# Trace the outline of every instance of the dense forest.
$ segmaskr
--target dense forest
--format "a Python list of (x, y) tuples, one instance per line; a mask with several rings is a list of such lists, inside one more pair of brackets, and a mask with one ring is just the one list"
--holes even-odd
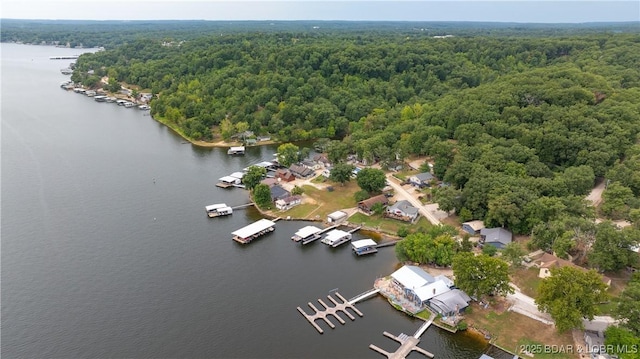
[(434, 174), (449, 185), (434, 194), (442, 209), (455, 210), (461, 220), (483, 219), (488, 226), (502, 226), (523, 234), (532, 234), (534, 246), (563, 255), (577, 255), (595, 267), (607, 270), (621, 269), (635, 259), (626, 255), (614, 264), (595, 254), (587, 258), (587, 249), (596, 248), (602, 253), (638, 242), (637, 231), (622, 231), (614, 243), (592, 246), (600, 233), (610, 233), (609, 223), (594, 224), (595, 213), (583, 200), (598, 178), (606, 178), (609, 184), (599, 216), (636, 222), (640, 216), (640, 151), (637, 145), (640, 131), (640, 35), (637, 26), (623, 26), (624, 32), (607, 27), (570, 26), (562, 28), (469, 25), (416, 28), (413, 24), (382, 23), (332, 23), (313, 32), (312, 23), (294, 22), (275, 25), (250, 23), (220, 24), (238, 30), (209, 34), (206, 26), (180, 41), (176, 34), (200, 24), (188, 22), (163, 34), (158, 23), (148, 36), (138, 33), (110, 50), (80, 56), (72, 80), (94, 85), (102, 76), (152, 92), (152, 115), (192, 140), (215, 141), (245, 130), (268, 135), (282, 142), (326, 138), (345, 155), (353, 152), (362, 162), (389, 166), (412, 155), (430, 156), (435, 162)]

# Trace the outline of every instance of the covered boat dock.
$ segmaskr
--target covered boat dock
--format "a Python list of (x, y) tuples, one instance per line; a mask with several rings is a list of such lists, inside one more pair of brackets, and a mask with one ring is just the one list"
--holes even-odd
[(351, 242), (353, 251), (359, 256), (367, 254), (377, 253), (377, 243), (371, 239), (363, 239)]
[(233, 232), (232, 231), (233, 239), (238, 242), (244, 244), (248, 243), (257, 238), (263, 235), (271, 232), (275, 230), (275, 222), (267, 219), (262, 219), (260, 220)]

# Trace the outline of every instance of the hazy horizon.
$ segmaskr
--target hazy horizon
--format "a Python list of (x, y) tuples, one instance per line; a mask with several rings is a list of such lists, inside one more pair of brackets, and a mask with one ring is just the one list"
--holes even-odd
[(263, 0), (245, 1), (188, 1), (184, 2), (157, 0), (105, 1), (89, 1), (7, 0), (0, 5), (1, 19), (31, 20), (95, 20), (99, 21), (118, 20), (196, 20), (219, 21), (370, 21), (477, 22), (567, 24), (602, 22), (629, 22), (640, 21), (640, 1), (584, 1), (580, 0), (558, 1), (465, 1), (460, 0), (444, 1), (417, 0), (411, 1), (373, 1), (363, 0), (341, 1), (320, 1), (308, 0), (274, 1)]

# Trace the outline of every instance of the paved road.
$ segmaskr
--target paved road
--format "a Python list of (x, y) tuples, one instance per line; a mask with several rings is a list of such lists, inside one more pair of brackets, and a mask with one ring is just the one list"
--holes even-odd
[(390, 174), (387, 174), (388, 183), (394, 190), (397, 196), (405, 199), (411, 203), (414, 207), (418, 208), (419, 213), (429, 220), (432, 224), (436, 225), (440, 225), (441, 223), (431, 212), (427, 210), (423, 204), (416, 198), (399, 184), (397, 179)]

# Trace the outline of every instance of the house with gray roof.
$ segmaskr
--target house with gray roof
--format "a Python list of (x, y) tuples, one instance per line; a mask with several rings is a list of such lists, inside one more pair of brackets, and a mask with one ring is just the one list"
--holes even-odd
[(307, 178), (311, 177), (314, 173), (314, 171), (300, 164), (294, 164), (289, 167), (289, 170), (295, 177), (300, 178)]
[(430, 299), (429, 304), (430, 308), (443, 316), (451, 316), (462, 312), (468, 305), (471, 299), (467, 294), (459, 289), (452, 289)]
[(435, 179), (435, 177), (429, 172), (424, 172), (412, 176), (409, 178), (409, 182), (414, 186), (422, 188), (427, 187), (431, 185), (431, 181)]
[(291, 196), (291, 193), (279, 185), (275, 185), (270, 188), (271, 196), (272, 201), (274, 201), (285, 198)]
[(412, 205), (406, 200), (398, 201), (391, 206), (387, 207), (386, 211), (386, 215), (391, 218), (392, 218), (413, 223), (418, 217), (418, 209)]
[(503, 228), (484, 228), (480, 230), (480, 237), (481, 235), (480, 243), (491, 245), (499, 249), (503, 249), (506, 245), (512, 242), (512, 238), (513, 236), (511, 232)]

